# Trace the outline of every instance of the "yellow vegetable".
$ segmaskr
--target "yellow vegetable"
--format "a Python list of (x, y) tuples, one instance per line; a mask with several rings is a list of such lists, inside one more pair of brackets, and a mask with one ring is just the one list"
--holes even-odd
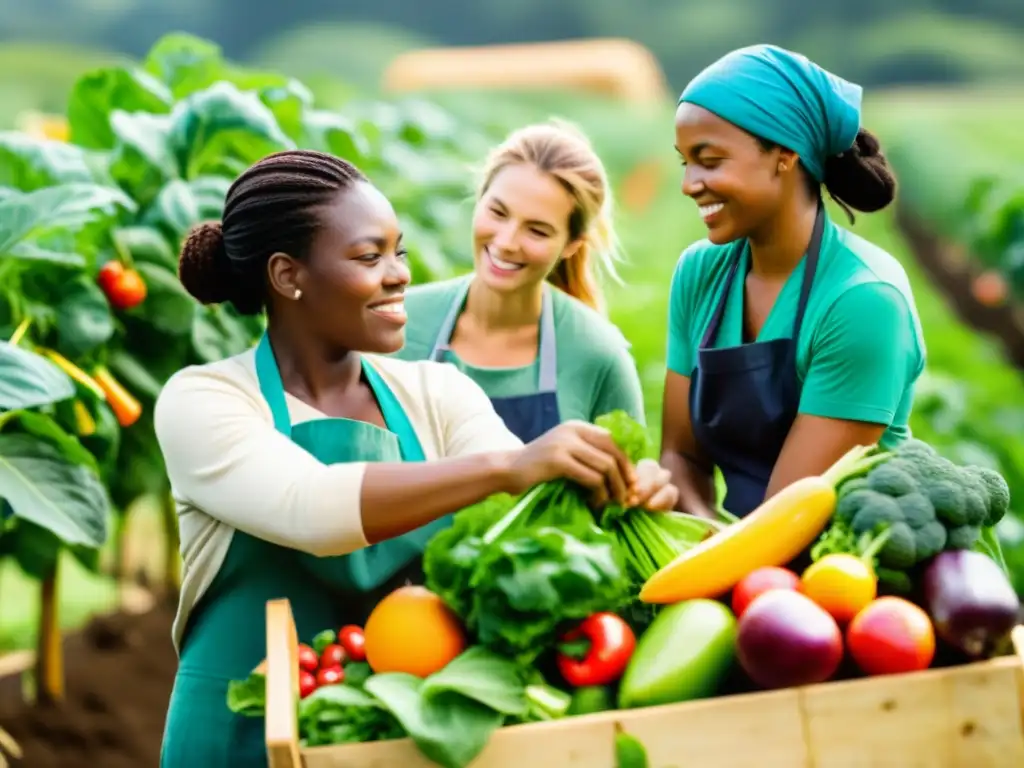
[(83, 403), (79, 400), (75, 400), (73, 406), (77, 427), (78, 434), (83, 437), (95, 434), (96, 430), (96, 423), (91, 414)]
[(102, 400), (107, 399), (104, 391), (93, 377), (90, 377), (87, 373), (55, 351), (50, 349), (39, 347), (37, 352), (48, 358), (62, 370), (72, 379), (91, 391), (96, 397)]
[(680, 555), (649, 578), (638, 595), (646, 603), (671, 603), (698, 598), (713, 598), (725, 593), (755, 569), (768, 566), (784, 566), (810, 546), (826, 527), (834, 512), (837, 498), (836, 486), (841, 479), (869, 468), (885, 455), (864, 459), (873, 448), (859, 446), (850, 451), (823, 475), (806, 477), (796, 481), (765, 501), (749, 515)]

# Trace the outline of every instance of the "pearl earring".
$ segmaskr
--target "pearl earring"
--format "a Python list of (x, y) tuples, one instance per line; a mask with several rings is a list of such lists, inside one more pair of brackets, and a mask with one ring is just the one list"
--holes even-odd
[(295, 293), (294, 294), (294, 299), (297, 300), (301, 298), (302, 293), (301, 289), (296, 289)]

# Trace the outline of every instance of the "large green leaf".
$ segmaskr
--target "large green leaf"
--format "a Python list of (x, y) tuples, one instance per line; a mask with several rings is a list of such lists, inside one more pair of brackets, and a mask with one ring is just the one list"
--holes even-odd
[(195, 353), (202, 362), (211, 362), (223, 359), (242, 352), (253, 345), (258, 331), (233, 314), (228, 308), (221, 306), (208, 307), (197, 304), (195, 321), (192, 331), (192, 340)]
[(78, 358), (92, 351), (109, 340), (115, 331), (109, 304), (103, 293), (97, 285), (83, 276), (79, 276), (65, 287), (62, 298), (57, 307), (57, 327), (60, 351), (68, 358)]
[(132, 262), (143, 262), (159, 265), (171, 270), (176, 270), (178, 265), (178, 256), (171, 248), (166, 237), (158, 230), (149, 226), (140, 225), (118, 229), (113, 234), (119, 249), (126, 251)]
[(68, 462), (83, 466), (94, 471), (99, 472), (99, 465), (95, 456), (87, 450), (75, 435), (69, 433), (55, 420), (46, 414), (34, 411), (25, 410), (17, 413), (16, 429), (44, 440), (53, 445)]
[(162, 267), (144, 262), (135, 264), (137, 270), (147, 284), (147, 295), (145, 301), (128, 311), (129, 315), (137, 318), (163, 333), (175, 336), (187, 334), (191, 331), (194, 317), (195, 300), (190, 296), (181, 284), (177, 275)]
[(169, 88), (175, 99), (180, 99), (207, 87), (223, 77), (225, 66), (220, 47), (209, 41), (184, 33), (173, 33), (164, 36), (151, 48), (144, 63), (145, 70), (159, 79)]
[(99, 149), (111, 149), (115, 143), (115, 133), (111, 125), (111, 116), (117, 110), (132, 112), (166, 113), (170, 110), (173, 99), (169, 89), (162, 83), (144, 70), (124, 67), (107, 67), (86, 73), (75, 84), (69, 99), (67, 110), (71, 142), (85, 147)]
[(205, 220), (214, 219), (219, 220), (222, 215), (227, 194), (232, 183), (232, 179), (219, 176), (202, 176), (192, 179), (188, 182), (198, 205), (200, 219)]
[(201, 219), (201, 212), (199, 202), (190, 183), (176, 179), (166, 184), (160, 191), (142, 218), (140, 223), (160, 231), (170, 242), (179, 243), (191, 227)]
[(128, 192), (143, 206), (147, 205), (161, 187), (169, 181), (180, 176), (177, 159), (169, 145), (170, 115), (115, 111), (111, 116), (111, 126), (116, 136), (116, 145), (110, 173), (120, 186)]
[(73, 183), (38, 190), (28, 193), (17, 193), (9, 195), (0, 200), (0, 256), (49, 261), (76, 266), (83, 266), (85, 261), (75, 249), (74, 231), (91, 223), (114, 220), (121, 212), (135, 212), (135, 203), (117, 188), (83, 183)]
[(34, 435), (11, 433), (0, 435), (0, 495), (8, 501), (15, 515), (50, 531), (68, 545), (102, 546), (108, 535), (109, 501), (103, 486), (94, 472), (81, 465), (70, 463), (54, 445)]
[(260, 99), (271, 111), (284, 133), (297, 142), (301, 140), (304, 132), (304, 114), (312, 107), (314, 99), (310, 90), (298, 80), (290, 79), (281, 84), (272, 84), (258, 90)]
[(73, 382), (62, 370), (42, 356), (4, 341), (0, 341), (0, 410), (7, 411), (48, 405), (72, 397), (75, 393)]
[(364, 171), (369, 172), (368, 161), (370, 154), (370, 144), (367, 138), (362, 134), (354, 121), (340, 114), (324, 110), (307, 110), (303, 117), (304, 134), (303, 139), (304, 147), (330, 153), (342, 158), (358, 166)]
[(14, 188), (26, 192), (63, 183), (96, 181), (96, 171), (82, 148), (60, 141), (34, 137), (22, 132), (7, 131), (0, 133), (0, 185)]
[(222, 81), (180, 102), (174, 107), (169, 140), (184, 176), (190, 179), (207, 174), (232, 176), (272, 152), (295, 148), (295, 142), (283, 132), (270, 109), (262, 102), (256, 93), (242, 91), (233, 84)]

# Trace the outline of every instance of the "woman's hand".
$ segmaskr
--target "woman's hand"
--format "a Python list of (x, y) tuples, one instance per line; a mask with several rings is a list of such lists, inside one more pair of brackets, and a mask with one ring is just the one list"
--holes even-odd
[(671, 472), (652, 459), (643, 459), (636, 466), (636, 482), (631, 491), (628, 506), (642, 506), (649, 510), (656, 511), (669, 511), (674, 509), (679, 499), (679, 490), (671, 481)]
[(510, 480), (508, 484), (511, 493), (518, 494), (539, 483), (558, 478), (568, 478), (593, 491), (595, 505), (602, 506), (610, 500), (625, 504), (638, 479), (637, 471), (605, 429), (582, 421), (567, 421), (550, 430), (513, 454), (509, 468)]

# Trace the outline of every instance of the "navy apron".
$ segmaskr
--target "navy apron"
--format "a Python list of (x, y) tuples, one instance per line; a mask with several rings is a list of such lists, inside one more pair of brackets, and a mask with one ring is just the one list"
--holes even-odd
[(818, 265), (824, 224), (824, 208), (819, 204), (809, 248), (791, 337), (718, 349), (714, 347), (730, 291), (742, 259), (742, 251), (738, 253), (729, 273), (716, 309), (698, 349), (696, 366), (691, 375), (689, 401), (693, 434), (700, 449), (722, 472), (727, 488), (723, 506), (734, 515), (743, 518), (763, 502), (770, 477), (798, 411), (801, 389), (796, 367), (796, 350), (808, 299)]
[[(531, 442), (561, 423), (556, 393), (557, 385), (557, 355), (555, 331), (550, 288), (545, 284), (540, 318), (538, 391), (533, 394), (508, 397), (490, 397), (491, 403), (510, 431), (524, 443)], [(453, 304), (437, 336), (429, 359), (438, 362), (444, 362), (444, 352), (448, 350), (451, 336), (464, 305), (469, 286), (468, 280)]]

